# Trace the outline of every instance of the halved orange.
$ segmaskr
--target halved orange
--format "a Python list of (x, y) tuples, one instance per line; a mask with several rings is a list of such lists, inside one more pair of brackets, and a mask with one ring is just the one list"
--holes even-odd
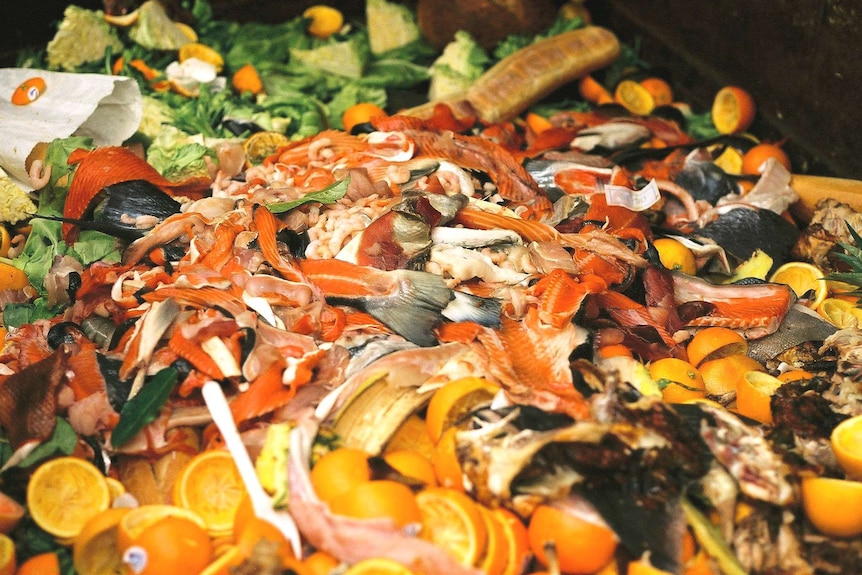
[(686, 347), (689, 362), (697, 367), (703, 362), (736, 354), (747, 354), (748, 348), (747, 340), (736, 331), (726, 327), (714, 326), (698, 330), (688, 343)]
[(215, 537), (232, 534), (235, 514), (246, 492), (244, 484), (231, 454), (225, 449), (213, 449), (199, 453), (184, 466), (175, 480), (172, 492), (174, 504), (193, 511), (203, 519), (211, 536)]
[(7, 534), (13, 530), (23, 517), (26, 511), (24, 507), (13, 498), (0, 491), (0, 534)]
[(484, 552), (487, 539), (487, 528), (476, 503), (467, 495), (457, 490), (439, 487), (426, 489), (415, 495), (422, 519), (421, 537), (432, 542), (443, 549), (463, 565), (474, 565)]
[(138, 575), (184, 575), (188, 573), (198, 573), (211, 563), (213, 556), (213, 544), (202, 518), (192, 511), (172, 505), (152, 504), (134, 508), (121, 517), (117, 529), (117, 545), (127, 570)]
[(695, 256), (692, 251), (676, 239), (668, 237), (663, 237), (653, 241), (654, 246), (658, 252), (660, 260), (663, 266), (671, 270), (677, 270), (689, 275), (693, 275), (697, 272)]
[(411, 489), (404, 484), (393, 480), (373, 480), (355, 485), (345, 493), (330, 502), (330, 508), (333, 513), (361, 519), (388, 518), (393, 520), (401, 528), (413, 523), (418, 523), (422, 520), (416, 498)]
[(857, 327), (862, 326), (862, 308), (857, 307), (856, 303), (837, 297), (826, 297), (817, 308), (817, 312), (831, 323), (840, 329)]
[(466, 377), (460, 379), (449, 381), (433, 393), (428, 405), (425, 419), (428, 433), (433, 443), (437, 443), (445, 430), (458, 423), (465, 416), (479, 406), (489, 404), (499, 390), (499, 386), (485, 379), (478, 377)]
[(736, 409), (738, 413), (767, 425), (772, 425), (771, 399), (775, 392), (785, 382), (763, 371), (748, 371), (737, 384)]
[(701, 363), (698, 368), (703, 378), (707, 393), (712, 396), (721, 396), (738, 391), (738, 387), (748, 372), (755, 371), (765, 371), (765, 367), (756, 360), (747, 355), (741, 354), (735, 354)]
[(789, 171), (792, 168), (790, 159), (786, 152), (778, 145), (770, 142), (762, 142), (747, 150), (742, 156), (741, 173), (748, 175), (757, 175), (761, 174), (764, 168), (764, 163), (771, 157)]
[(656, 106), (670, 105), (674, 99), (673, 90), (668, 82), (661, 78), (653, 76), (645, 78), (639, 82), (652, 96)]
[(837, 460), (848, 476), (857, 479), (862, 479), (862, 415), (856, 415), (845, 420), (835, 427), (830, 436), (830, 443)]
[(811, 477), (802, 479), (802, 499), (803, 509), (808, 520), (822, 533), (836, 537), (855, 537), (862, 534), (862, 482), (822, 477)]
[(111, 573), (123, 573), (123, 567), (122, 558), (117, 545), (117, 538), (118, 526), (123, 516), (129, 512), (130, 508), (110, 508), (95, 516), (85, 523), (79, 535), (75, 538), (72, 549), (73, 555), (73, 564), (77, 573), (81, 575), (103, 575)]
[(66, 539), (76, 537), (89, 519), (107, 509), (110, 503), (110, 491), (104, 475), (95, 465), (83, 459), (71, 455), (50, 460), (40, 465), (32, 475), (27, 486), (27, 506), (33, 520), (44, 530), (57, 538)]
[(808, 262), (792, 261), (782, 265), (770, 276), (769, 281), (789, 285), (797, 296), (800, 297), (813, 290), (813, 296), (805, 304), (814, 310), (828, 297), (828, 286), (825, 280), (825, 273), (817, 266)]
[(372, 477), (368, 462), (369, 454), (361, 449), (340, 447), (324, 454), (313, 466), (310, 473), (311, 483), (317, 495), (322, 501), (329, 503), (344, 494), (356, 485), (369, 481)]
[(754, 121), (756, 110), (754, 99), (749, 92), (739, 86), (726, 86), (717, 92), (712, 105), (711, 114), (713, 123), (720, 134), (730, 134), (744, 132)]

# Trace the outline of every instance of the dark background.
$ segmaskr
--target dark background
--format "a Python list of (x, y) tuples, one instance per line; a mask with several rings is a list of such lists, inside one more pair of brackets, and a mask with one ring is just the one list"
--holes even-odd
[[(624, 42), (640, 39), (642, 59), (666, 71), (680, 98), (700, 110), (707, 109), (717, 89), (726, 84), (739, 84), (750, 91), (758, 104), (758, 119), (751, 132), (774, 140), (785, 139), (797, 172), (862, 179), (862, 103), (862, 0), (772, 0), (764, 3), (747, 0), (586, 0), (595, 22), (612, 28)], [(21, 47), (42, 48), (52, 38), (67, 2), (56, 0), (5, 0), (0, 16), (0, 66), (15, 66), (15, 55)], [(211, 0), (217, 15), (226, 19), (279, 21), (299, 15), (305, 7), (321, 0)], [(343, 7), (348, 16), (362, 14), (364, 3), (357, 0), (333, 1), (329, 4)], [(102, 8), (101, 0), (76, 0), (76, 4), (89, 8)]]

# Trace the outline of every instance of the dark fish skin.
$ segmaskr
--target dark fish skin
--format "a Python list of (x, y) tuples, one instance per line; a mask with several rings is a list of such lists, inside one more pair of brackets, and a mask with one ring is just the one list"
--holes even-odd
[(747, 261), (759, 248), (773, 259), (773, 266), (770, 272), (791, 259), (791, 251), (799, 236), (799, 229), (787, 220), (772, 211), (746, 207), (739, 207), (726, 212), (694, 231), (694, 235), (712, 239), (739, 261)]
[(736, 186), (723, 170), (710, 161), (687, 160), (682, 170), (673, 181), (685, 189), (697, 200), (705, 200), (714, 206), (720, 198), (736, 191)]
[(767, 362), (786, 350), (805, 342), (814, 341), (821, 342), (837, 331), (837, 328), (800, 304), (795, 304), (787, 313), (776, 331), (767, 336), (749, 341), (749, 355), (762, 363)]

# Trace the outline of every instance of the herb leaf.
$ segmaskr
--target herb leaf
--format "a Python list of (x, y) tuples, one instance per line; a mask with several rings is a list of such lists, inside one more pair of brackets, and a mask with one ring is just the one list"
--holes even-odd
[(171, 393), (177, 380), (178, 374), (174, 368), (165, 368), (160, 371), (148, 382), (143, 386), (137, 394), (123, 405), (117, 425), (111, 434), (111, 445), (116, 448), (125, 444), (142, 429), (156, 418), (159, 412)]
[(51, 437), (37, 446), (34, 450), (19, 462), (18, 467), (27, 468), (36, 463), (51, 456), (60, 454), (64, 455), (68, 455), (72, 454), (77, 444), (78, 438), (77, 434), (68, 422), (63, 417), (57, 417), (55, 427)]
[(348, 177), (319, 191), (309, 193), (301, 198), (287, 202), (267, 204), (266, 207), (273, 213), (283, 213), (308, 202), (319, 202), (325, 204), (333, 203), (338, 200), (344, 197), (349, 186), (350, 178)]

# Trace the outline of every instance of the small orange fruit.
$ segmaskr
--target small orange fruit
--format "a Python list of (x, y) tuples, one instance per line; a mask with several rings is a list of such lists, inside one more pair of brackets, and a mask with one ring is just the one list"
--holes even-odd
[(681, 359), (669, 357), (651, 362), (648, 367), (650, 376), (659, 386), (662, 390), (662, 395), (664, 400), (671, 403), (681, 403), (689, 400), (703, 398), (707, 395), (704, 381), (698, 369), (690, 363)]
[(771, 399), (775, 392), (784, 382), (773, 376), (760, 370), (746, 372), (737, 384), (736, 407), (737, 412), (767, 425), (772, 425), (773, 421), (771, 409)]
[(356, 126), (360, 124), (366, 123), (377, 117), (383, 117), (387, 115), (385, 111), (377, 105), (369, 102), (362, 102), (353, 105), (347, 108), (342, 115), (342, 123), (345, 131), (350, 132)]
[(343, 14), (337, 9), (333, 7), (325, 5), (316, 5), (308, 8), (303, 12), (303, 17), (309, 20), (307, 31), (312, 35), (319, 38), (325, 39), (336, 33), (342, 28), (344, 21)]
[(45, 552), (31, 557), (22, 563), (18, 568), (14, 575), (60, 575), (60, 564), (58, 555), (54, 552)]
[(343, 494), (331, 501), (330, 508), (333, 513), (346, 516), (365, 519), (378, 518), (391, 518), (400, 528), (412, 523), (419, 523), (421, 519), (415, 496), (409, 487), (400, 482), (389, 480), (373, 480), (355, 485)]
[(736, 331), (725, 327), (715, 326), (701, 329), (692, 337), (686, 347), (689, 362), (697, 367), (703, 362), (736, 354), (747, 354), (748, 348), (747, 340)]
[(717, 92), (712, 105), (711, 114), (713, 123), (720, 134), (731, 134), (743, 132), (754, 122), (756, 108), (754, 100), (750, 93), (738, 86), (726, 86)]
[[(129, 570), (137, 575), (177, 575), (200, 572), (211, 562), (213, 555), (212, 541), (202, 523), (180, 515), (167, 514), (130, 532), (127, 528), (125, 532), (131, 535), (128, 546), (120, 543), (123, 561)], [(132, 510), (121, 519), (118, 531), (118, 541), (125, 541), (125, 537), (121, 536), (128, 519), (143, 506)]]
[(368, 463), (369, 454), (362, 450), (353, 448), (341, 447), (324, 454), (312, 467), (310, 475), (312, 484), (318, 497), (323, 501), (329, 503), (343, 495), (356, 485), (369, 481), (371, 477), (371, 473)]
[(426, 489), (416, 494), (416, 501), (419, 507), (422, 524), (421, 537), (434, 543), (442, 548), (463, 565), (474, 565), (482, 555), (486, 545), (487, 529), (477, 504), (467, 495), (457, 490), (439, 487)]
[(862, 534), (862, 482), (830, 478), (816, 477), (803, 478), (802, 485), (802, 499), (803, 509), (808, 520), (822, 533), (836, 537), (855, 537)]
[(240, 94), (247, 92), (256, 95), (262, 92), (264, 88), (262, 81), (258, 72), (254, 65), (248, 63), (236, 70), (233, 75), (231, 80), (231, 84), (234, 90)]
[(701, 363), (698, 368), (703, 379), (708, 396), (720, 396), (737, 391), (739, 385), (748, 371), (765, 371), (764, 366), (754, 359), (745, 354), (735, 354)]
[(419, 480), (429, 486), (433, 486), (437, 485), (437, 480), (435, 474), (433, 465), (429, 459), (415, 451), (403, 450), (386, 452), (383, 457), (386, 462), (398, 472), (406, 477)]
[(834, 453), (839, 463), (849, 477), (856, 479), (862, 479), (862, 415), (856, 415), (845, 420), (835, 427), (830, 436), (830, 442)]
[(668, 105), (672, 103), (674, 99), (673, 91), (669, 83), (663, 79), (658, 77), (648, 77), (639, 82), (652, 96), (656, 106)]
[(613, 101), (613, 97), (607, 88), (598, 82), (593, 76), (588, 74), (582, 77), (578, 83), (579, 92), (586, 102), (597, 104), (607, 103)]
[(791, 170), (791, 162), (788, 155), (781, 147), (776, 144), (770, 143), (761, 143), (754, 146), (744, 153), (742, 157), (742, 174), (749, 175), (758, 175), (760, 174), (767, 159), (772, 158), (785, 167), (788, 171)]
[(548, 561), (545, 550), (545, 544), (550, 541), (555, 544), (560, 571), (574, 575), (584, 575), (594, 573), (611, 561), (618, 545), (618, 538), (610, 528), (548, 505), (539, 505), (532, 514), (527, 529), (531, 549), (540, 563), (547, 567)]

